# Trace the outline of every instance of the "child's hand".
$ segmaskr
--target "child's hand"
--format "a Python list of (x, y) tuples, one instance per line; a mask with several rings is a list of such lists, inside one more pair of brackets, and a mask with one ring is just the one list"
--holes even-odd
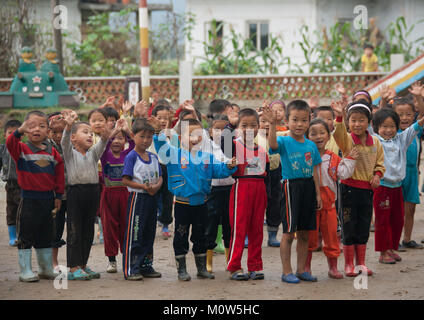
[(114, 105), (115, 97), (113, 96), (111, 96), (107, 98), (105, 103), (98, 108), (104, 108), (108, 106), (116, 107)]
[(343, 96), (346, 94), (346, 90), (342, 83), (340, 82), (336, 84), (334, 88)]
[(309, 99), (309, 105), (311, 109), (318, 107), (319, 107), (319, 98), (318, 96), (314, 96)]
[(320, 195), (318, 194), (316, 197), (317, 206), (316, 208), (317, 210), (321, 210), (322, 208), (322, 200)]
[(75, 111), (72, 111), (64, 115), (64, 119), (67, 125), (67, 126), (71, 127), (73, 124), (78, 118), (78, 116)]
[(378, 175), (373, 175), (375, 176), (371, 179), (370, 183), (372, 188), (375, 189), (379, 187), (380, 185), (380, 176)]
[(122, 109), (124, 114), (128, 114), (131, 109), (132, 106), (130, 102), (129, 101), (125, 101), (122, 105)]
[(350, 152), (348, 156), (353, 159), (355, 160), (358, 159), (359, 155), (359, 151), (358, 148), (354, 147)]
[(277, 123), (276, 122), (276, 111), (273, 111), (269, 105), (265, 106), (264, 106), (262, 110), (262, 116), (271, 124)]
[(34, 120), (31, 120), (31, 118), (22, 123), (22, 124), (18, 129), (18, 131), (21, 135), (22, 134), (30, 133), (33, 126)]
[(61, 207), (62, 200), (59, 199), (55, 199), (54, 204), (56, 210), (59, 211)]
[(134, 108), (134, 118), (140, 117), (141, 118), (147, 118), (148, 114), (149, 104), (147, 101), (143, 100), (142, 100), (138, 102), (137, 102)]
[(230, 169), (232, 169), (237, 166), (237, 162), (236, 157), (234, 157), (227, 163), (227, 167)]
[(415, 81), (408, 90), (409, 92), (415, 96), (421, 96), (421, 93), (424, 89), (424, 85), (422, 84), (418, 81)]
[(148, 118), (147, 117), (147, 122), (154, 128), (155, 132), (157, 132), (161, 131), (161, 126), (160, 122), (156, 117), (152, 116)]
[(334, 101), (332, 102), (331, 103), (331, 108), (332, 108), (334, 112), (337, 117), (342, 117), (343, 115), (343, 109), (344, 109), (342, 101)]

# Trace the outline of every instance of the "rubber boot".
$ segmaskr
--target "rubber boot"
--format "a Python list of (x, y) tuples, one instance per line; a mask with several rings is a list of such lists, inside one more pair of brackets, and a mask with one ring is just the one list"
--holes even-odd
[(9, 239), (9, 245), (12, 246), (17, 246), (16, 228), (16, 225), (10, 225), (9, 227), (8, 225)]
[(343, 277), (342, 273), (339, 272), (337, 268), (337, 258), (331, 258), (327, 257), (328, 265), (329, 267), (328, 276), (333, 279), (342, 279)]
[(206, 254), (195, 254), (194, 257), (195, 257), (195, 261), (198, 273), (197, 272), (197, 277), (200, 278), (209, 279), (213, 279), (216, 277), (215, 276), (207, 271), (206, 266)]
[(226, 263), (227, 264), (228, 264), (229, 258), (229, 248), (225, 248)]
[(268, 231), (268, 246), (271, 247), (280, 247), (280, 243), (277, 239), (276, 237), (277, 235), (277, 231)]
[(355, 245), (355, 250), (356, 266), (359, 266), (361, 271), (359, 272), (366, 272), (368, 276), (372, 276), (373, 274), (372, 270), (369, 269), (365, 264), (366, 248), (366, 244), (363, 244), (359, 245)]
[(312, 251), (308, 251), (308, 253), (307, 258), (305, 263), (304, 272), (308, 272), (312, 274), (311, 271), (311, 265), (312, 255)]
[(206, 255), (206, 268), (208, 272), (212, 273), (212, 269), (213, 255), (213, 250), (207, 250)]
[(178, 280), (185, 281), (190, 281), (191, 279), (190, 275), (187, 273), (186, 266), (186, 259), (185, 255), (183, 255), (175, 257), (178, 275)]
[(20, 272), (19, 276), (19, 280), (23, 282), (34, 282), (39, 281), (39, 277), (35, 274), (32, 271), (32, 250), (30, 249), (20, 249), (18, 250), (19, 262)]
[(224, 247), (222, 239), (222, 225), (219, 225), (218, 228), (217, 236), (216, 241), (217, 246), (214, 248), (214, 252), (219, 253), (224, 253)]
[(345, 261), (345, 275), (348, 277), (354, 277), (358, 275), (359, 274), (355, 272), (354, 263), (353, 259), (354, 261), (355, 246), (353, 245), (344, 245), (343, 250)]
[(52, 248), (44, 248), (40, 249), (35, 249), (36, 251), (37, 259), (39, 267), (38, 275), (40, 279), (44, 279), (53, 280), (60, 274), (54, 272), (53, 268), (52, 259)]

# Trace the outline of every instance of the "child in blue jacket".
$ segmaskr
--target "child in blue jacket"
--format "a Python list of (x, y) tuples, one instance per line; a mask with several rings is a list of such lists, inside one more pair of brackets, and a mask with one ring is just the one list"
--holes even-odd
[[(211, 191), (211, 179), (226, 178), (236, 171), (236, 161), (234, 157), (229, 163), (220, 162), (211, 154), (200, 150), (202, 138), (202, 127), (199, 121), (194, 119), (190, 119), (185, 121), (181, 135), (181, 147), (177, 148), (168, 143), (165, 134), (155, 135), (153, 139), (158, 155), (166, 163), (168, 172), (168, 188), (176, 197), (174, 210), (175, 222), (175, 227), (173, 244), (178, 273), (178, 279), (184, 281), (192, 280), (186, 269), (186, 261), (185, 256), (189, 249), (188, 237), (190, 225), (192, 225), (191, 240), (193, 244), (193, 251), (198, 272), (196, 277), (213, 279), (214, 275), (206, 271), (206, 247), (205, 230), (207, 223), (207, 196)], [(157, 132), (161, 129), (156, 119), (150, 117), (150, 122)]]

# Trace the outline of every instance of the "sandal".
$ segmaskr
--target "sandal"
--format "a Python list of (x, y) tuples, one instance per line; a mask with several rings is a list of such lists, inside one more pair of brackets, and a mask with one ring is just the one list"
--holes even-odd
[(423, 245), (416, 243), (416, 241), (412, 240), (408, 242), (402, 241), (402, 245), (406, 248), (413, 249), (423, 249), (424, 247)]
[(395, 264), (396, 262), (396, 260), (391, 257), (389, 258), (383, 258), (383, 256), (380, 256), (379, 261), (379, 263), (386, 264)]
[(388, 253), (390, 256), (392, 258), (396, 261), (402, 261), (402, 258), (400, 256), (393, 252), (393, 253), (389, 251)]
[(292, 273), (285, 275), (283, 274), (281, 278), (283, 282), (296, 284), (300, 282), (300, 280)]
[(249, 278), (253, 280), (263, 280), (264, 278), (264, 273), (262, 272), (252, 271), (254, 272), (249, 272)]
[(231, 274), (230, 279), (233, 280), (241, 281), (245, 281), (249, 279), (249, 275), (244, 273), (243, 272), (242, 270), (238, 270), (232, 273)]

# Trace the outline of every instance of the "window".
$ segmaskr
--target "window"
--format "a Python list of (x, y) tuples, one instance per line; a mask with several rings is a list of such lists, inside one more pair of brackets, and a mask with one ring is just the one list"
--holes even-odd
[(249, 39), (251, 39), (254, 50), (263, 50), (268, 47), (269, 35), (269, 23), (264, 21), (257, 21), (259, 22), (253, 21), (254, 22), (250, 21), (248, 24)]

